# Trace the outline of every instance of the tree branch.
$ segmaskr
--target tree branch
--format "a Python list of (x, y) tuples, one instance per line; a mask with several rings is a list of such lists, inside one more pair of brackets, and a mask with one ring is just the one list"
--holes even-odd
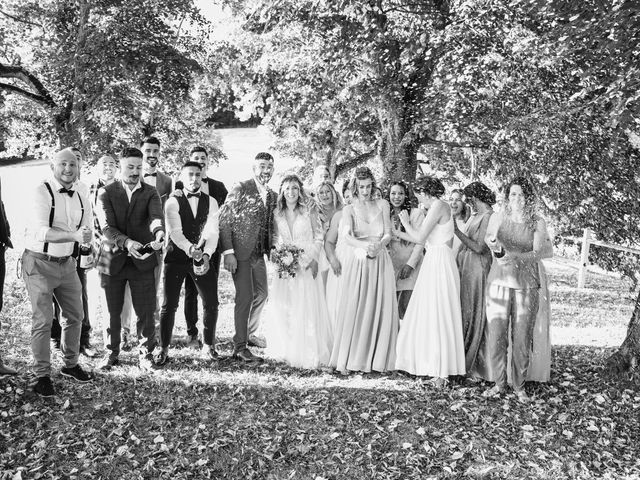
[(350, 170), (367, 161), (373, 157), (377, 151), (371, 150), (336, 165), (335, 172), (335, 177), (336, 177), (345, 172)]
[(41, 28), (43, 28), (42, 24), (35, 23), (31, 21), (24, 18), (20, 18), (16, 16), (10, 14), (2, 10), (0, 10), (0, 14), (1, 14), (12, 20)]
[(29, 85), (35, 89), (37, 93), (31, 92), (23, 88), (13, 85), (2, 83), (1, 85), (3, 89), (15, 92), (51, 107), (56, 106), (55, 102), (43, 84), (32, 74), (23, 67), (19, 66), (12, 66), (0, 64), (0, 78), (13, 78)]
[(433, 144), (440, 144), (452, 147), (467, 148), (480, 148), (484, 149), (489, 148), (490, 144), (486, 142), (482, 143), (468, 142), (470, 143), (462, 143), (449, 141), (439, 140), (433, 138), (425, 135), (423, 138), (424, 143)]
[(55, 106), (55, 104), (50, 102), (51, 100), (42, 96), (23, 89), (17, 86), (0, 82), (0, 90), (4, 90), (16, 93), (23, 96), (35, 101), (42, 103), (48, 106)]

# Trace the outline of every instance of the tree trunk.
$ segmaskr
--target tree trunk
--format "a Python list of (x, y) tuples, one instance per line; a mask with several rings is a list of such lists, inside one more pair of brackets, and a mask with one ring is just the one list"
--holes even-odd
[(411, 183), (415, 180), (418, 164), (417, 157), (418, 145), (417, 140), (414, 135), (410, 133), (410, 129), (405, 120), (403, 109), (391, 109), (379, 112), (383, 140), (380, 142), (379, 155), (383, 165), (385, 181), (390, 182), (401, 180)]
[(628, 327), (627, 336), (618, 350), (607, 360), (606, 365), (607, 370), (613, 374), (618, 374), (629, 371), (633, 371), (637, 367), (640, 354), (640, 290), (635, 303), (635, 307)]

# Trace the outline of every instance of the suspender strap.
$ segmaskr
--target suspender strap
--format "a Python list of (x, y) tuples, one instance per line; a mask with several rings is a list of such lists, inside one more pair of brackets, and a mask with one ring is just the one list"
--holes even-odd
[[(47, 182), (43, 182), (46, 187), (51, 197), (51, 203), (52, 201), (49, 217), (49, 227), (52, 227), (54, 218), (55, 208), (55, 198), (51, 187), (49, 183)], [(43, 251), (45, 253), (47, 253), (48, 249), (48, 242), (44, 242)]]
[[(49, 227), (51, 228), (53, 225), (54, 216), (55, 212), (55, 199), (52, 188), (48, 182), (44, 182), (44, 183), (51, 197), (51, 201), (52, 203), (49, 216)], [(80, 203), (81, 209), (81, 216), (77, 228), (81, 226), (85, 211), (83, 203), (80, 195), (78, 193), (78, 198)], [(49, 242), (44, 242), (43, 248), (43, 252), (47, 254)], [(77, 241), (74, 247), (74, 252), (77, 247)]]

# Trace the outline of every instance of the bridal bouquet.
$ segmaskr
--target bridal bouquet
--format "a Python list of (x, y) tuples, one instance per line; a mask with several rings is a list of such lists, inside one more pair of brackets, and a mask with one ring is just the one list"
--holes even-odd
[(294, 245), (286, 244), (277, 247), (271, 254), (271, 261), (276, 266), (278, 277), (282, 279), (295, 278), (297, 272), (300, 268), (300, 256), (304, 250)]

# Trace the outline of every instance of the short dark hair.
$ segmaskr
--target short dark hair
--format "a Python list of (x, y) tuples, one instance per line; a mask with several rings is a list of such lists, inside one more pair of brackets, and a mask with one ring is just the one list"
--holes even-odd
[(143, 158), (143, 154), (142, 153), (138, 148), (132, 147), (127, 147), (125, 148), (124, 148), (120, 156), (120, 158), (129, 158), (127, 157)]
[(199, 169), (200, 170), (202, 170), (202, 167), (200, 163), (199, 162), (191, 161), (187, 161), (182, 165), (181, 170), (182, 170), (188, 167), (195, 167)]
[(160, 147), (160, 140), (156, 137), (152, 136), (148, 136), (150, 137), (147, 137), (140, 142), (140, 147), (142, 147), (145, 143), (154, 144)]
[(422, 191), (426, 193), (431, 196), (438, 198), (442, 196), (445, 192), (445, 188), (442, 182), (437, 178), (432, 176), (424, 175), (417, 179), (414, 185), (414, 191), (417, 192)]
[(200, 146), (196, 146), (192, 148), (189, 154), (189, 156), (190, 156), (195, 153), (201, 152), (208, 156), (208, 152), (207, 151), (204, 147)]
[(259, 160), (265, 160), (267, 161), (274, 162), (274, 158), (273, 157), (270, 153), (266, 152), (259, 152), (256, 156), (254, 160), (258, 161)]

